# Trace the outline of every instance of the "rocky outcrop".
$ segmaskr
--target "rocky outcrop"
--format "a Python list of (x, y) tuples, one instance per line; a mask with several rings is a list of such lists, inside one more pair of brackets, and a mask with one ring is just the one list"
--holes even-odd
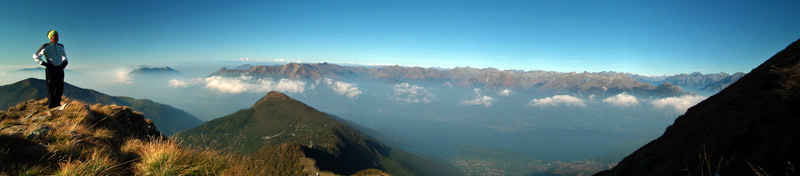
[[(133, 157), (121, 150), (126, 141), (132, 140), (149, 141), (155, 139), (167, 139), (156, 128), (152, 121), (146, 118), (140, 113), (136, 112), (125, 106), (107, 105), (96, 104), (92, 105), (66, 98), (62, 100), (63, 108), (48, 109), (46, 99), (24, 101), (4, 111), (0, 111), (0, 176), (9, 172), (13, 175), (21, 174), (46, 175), (54, 174), (50, 171), (60, 167), (64, 171), (64, 163), (68, 163), (78, 160), (88, 160), (100, 153), (111, 156), (124, 165), (128, 165)], [(125, 171), (121, 171), (117, 174), (130, 174)]]

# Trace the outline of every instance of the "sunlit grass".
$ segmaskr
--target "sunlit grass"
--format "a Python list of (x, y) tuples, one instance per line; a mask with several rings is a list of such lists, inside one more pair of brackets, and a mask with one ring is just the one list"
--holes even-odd
[(94, 176), (107, 175), (117, 175), (116, 172), (120, 164), (115, 160), (111, 159), (104, 151), (95, 150), (90, 158), (88, 158), (84, 161), (75, 160), (60, 164), (60, 170), (54, 175), (61, 176), (86, 176), (90, 175)]
[(227, 166), (227, 157), (221, 155), (216, 152), (208, 150), (199, 151), (181, 148), (178, 144), (168, 140), (162, 140), (158, 139), (147, 143), (143, 143), (139, 147), (137, 142), (131, 142), (124, 147), (128, 150), (136, 150), (141, 157), (140, 162), (136, 164), (135, 169), (136, 173), (140, 175), (219, 175)]

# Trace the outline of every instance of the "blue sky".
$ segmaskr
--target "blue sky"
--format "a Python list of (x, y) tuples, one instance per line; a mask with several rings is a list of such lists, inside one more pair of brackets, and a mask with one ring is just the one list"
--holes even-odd
[(40, 44), (47, 41), (45, 34), (49, 29), (58, 29), (70, 59), (70, 65), (173, 65), (188, 62), (233, 61), (245, 57), (257, 60), (285, 59), (318, 62), (448, 67), (463, 66), (526, 70), (571, 71), (617, 71), (650, 74), (668, 74), (698, 71), (705, 73), (749, 71), (800, 37), (800, 1), (502, 1), (379, 1), (123, 1), (9, 1), (0, 6), (0, 65), (35, 65), (30, 56)]

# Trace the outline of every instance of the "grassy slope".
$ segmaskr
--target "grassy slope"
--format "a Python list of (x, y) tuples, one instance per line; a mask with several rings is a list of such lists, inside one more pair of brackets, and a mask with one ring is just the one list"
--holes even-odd
[[(195, 127), (203, 123), (203, 122), (192, 115), (184, 111), (168, 105), (162, 104), (148, 100), (136, 99), (128, 97), (116, 96), (111, 96), (89, 89), (80, 88), (69, 84), (65, 84), (64, 92), (64, 96), (89, 103), (114, 104), (125, 106), (130, 106), (133, 110), (141, 112), (154, 121), (158, 129), (166, 135), (170, 135), (180, 131)], [(18, 103), (31, 99), (38, 99), (46, 97), (45, 80), (30, 78), (8, 85), (0, 86), (0, 109), (5, 109)]]
[[(0, 175), (62, 175), (67, 176), (90, 175), (311, 175), (311, 172), (301, 172), (303, 168), (280, 166), (247, 156), (229, 154), (209, 149), (193, 149), (185, 148), (161, 135), (150, 121), (140, 114), (125, 106), (95, 104), (91, 106), (71, 99), (64, 99), (70, 104), (62, 111), (51, 111), (46, 108), (46, 100), (32, 100), (21, 103), (5, 111), (0, 111)], [(269, 158), (292, 158), (299, 159), (299, 144), (278, 146), (264, 155), (280, 155)], [(31, 136), (35, 132), (46, 127), (51, 130)]]

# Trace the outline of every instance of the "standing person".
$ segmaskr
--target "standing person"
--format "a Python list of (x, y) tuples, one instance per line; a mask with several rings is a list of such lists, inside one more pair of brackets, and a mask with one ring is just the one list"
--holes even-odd
[[(47, 36), (50, 42), (43, 44), (33, 55), (33, 59), (39, 64), (46, 67), (46, 85), (49, 108), (54, 108), (60, 106), (61, 97), (63, 93), (64, 81), (64, 69), (68, 63), (63, 44), (59, 43), (59, 34), (54, 29), (47, 32)], [(42, 56), (46, 56), (43, 61)]]

